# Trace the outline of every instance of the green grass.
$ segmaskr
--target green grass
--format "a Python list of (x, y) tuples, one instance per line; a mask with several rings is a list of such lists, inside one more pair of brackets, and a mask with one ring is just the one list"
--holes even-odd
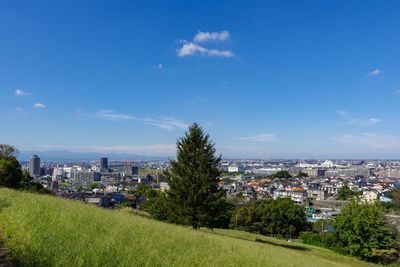
[(163, 171), (161, 170), (147, 168), (145, 169), (139, 168), (138, 173), (144, 175), (148, 174), (155, 175), (158, 173), (161, 174), (163, 174)]
[[(213, 232), (206, 230), (193, 230), (187, 227), (172, 225), (122, 211), (107, 210), (70, 200), (65, 200), (55, 197), (25, 193), (7, 189), (0, 189), (0, 233), (18, 265), (31, 266), (303, 266), (373, 266), (355, 259), (343, 256), (325, 249), (296, 243), (292, 243), (239, 231), (218, 229)], [(261, 240), (256, 242), (256, 238)]]

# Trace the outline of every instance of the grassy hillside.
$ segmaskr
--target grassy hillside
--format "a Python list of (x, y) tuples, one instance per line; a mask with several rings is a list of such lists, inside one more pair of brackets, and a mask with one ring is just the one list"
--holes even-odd
[[(54, 197), (19, 192), (7, 189), (0, 189), (0, 233), (3, 237), (8, 248), (19, 264), (29, 266), (303, 266), (372, 266), (355, 259), (336, 254), (325, 249), (263, 237), (244, 232), (228, 230), (201, 231), (156, 221), (121, 211), (105, 210), (75, 201), (61, 199)], [(256, 242), (256, 238), (262, 239)]]

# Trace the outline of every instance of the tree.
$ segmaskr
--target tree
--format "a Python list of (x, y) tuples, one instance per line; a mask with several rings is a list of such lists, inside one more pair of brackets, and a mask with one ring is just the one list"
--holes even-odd
[(352, 191), (347, 185), (344, 185), (338, 192), (338, 199), (341, 200), (347, 200), (354, 197), (359, 195), (359, 192)]
[(177, 144), (177, 159), (170, 161), (171, 166), (170, 170), (164, 172), (170, 186), (168, 193), (168, 203), (171, 209), (170, 221), (191, 226), (196, 229), (202, 226), (211, 228), (220, 227), (228, 227), (229, 219), (227, 208), (231, 206), (224, 198), (224, 191), (218, 187), (219, 177), (221, 173), (218, 167), (221, 157), (216, 156), (216, 151), (214, 145), (210, 140), (209, 135), (204, 133), (201, 127), (195, 122), (185, 134), (185, 136), (178, 139)]
[(393, 189), (389, 192), (388, 197), (392, 199), (391, 206), (395, 208), (396, 209), (400, 209), (400, 190), (396, 188), (397, 189)]
[(142, 183), (140, 183), (136, 189), (131, 192), (134, 194), (138, 194), (141, 196), (143, 196), (149, 198), (154, 198), (158, 196), (158, 192), (154, 189), (149, 186)]
[(93, 182), (95, 183), (90, 184), (90, 190), (92, 190), (92, 192), (95, 188), (99, 188), (99, 184), (97, 182)]
[(153, 218), (158, 220), (165, 221), (171, 221), (172, 215), (171, 216), (172, 210), (168, 203), (168, 200), (165, 194), (160, 192), (157, 196), (144, 201), (140, 206), (140, 209), (149, 212)]
[(276, 173), (269, 176), (269, 178), (290, 178), (292, 177), (289, 173), (288, 171), (280, 171)]
[(4, 158), (3, 157), (8, 159), (9, 158), (15, 157), (15, 156), (18, 152), (18, 151), (15, 147), (5, 144), (0, 144), (0, 157)]
[(301, 178), (308, 177), (308, 174), (303, 172), (301, 172), (295, 177)]
[(22, 175), (20, 182), (20, 186), (19, 187), (23, 189), (25, 189), (31, 187), (33, 182), (32, 183), (33, 178), (28, 172), (24, 172)]
[(259, 200), (254, 202), (248, 207), (240, 207), (231, 219), (231, 228), (237, 221), (238, 228), (241, 229), (266, 235), (276, 235), (284, 237), (291, 237), (298, 236), (300, 232), (310, 229), (310, 225), (307, 221), (304, 207), (298, 205), (289, 198), (279, 198), (275, 200), (270, 199), (266, 200)]
[(354, 199), (341, 210), (341, 214), (336, 217), (334, 226), (335, 226), (334, 234), (335, 234), (339, 242), (339, 246), (344, 254), (348, 254), (353, 256), (357, 256), (363, 259), (372, 260), (384, 252), (391, 251), (398, 254), (394, 249), (397, 233), (388, 227), (383, 208), (379, 202), (373, 203), (363, 203), (359, 198)]
[(0, 144), (0, 186), (3, 186), (13, 188), (19, 188), (22, 177), (22, 172), (20, 168), (21, 167), (18, 161), (15, 156), (17, 150), (12, 146)]

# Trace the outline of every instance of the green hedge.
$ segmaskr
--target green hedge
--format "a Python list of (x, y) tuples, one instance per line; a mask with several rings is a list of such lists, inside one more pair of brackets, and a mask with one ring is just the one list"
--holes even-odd
[(321, 234), (310, 232), (301, 232), (300, 235), (300, 239), (301, 239), (303, 243), (316, 246), (327, 248), (335, 251), (341, 253), (341, 248), (336, 237), (332, 234)]

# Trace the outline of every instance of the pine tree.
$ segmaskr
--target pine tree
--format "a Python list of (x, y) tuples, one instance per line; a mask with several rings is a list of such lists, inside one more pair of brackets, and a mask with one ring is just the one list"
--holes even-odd
[(219, 188), (218, 184), (221, 173), (218, 166), (222, 156), (216, 156), (215, 144), (210, 141), (209, 135), (204, 133), (201, 127), (195, 122), (185, 134), (185, 136), (178, 139), (177, 144), (177, 160), (171, 160), (171, 168), (164, 173), (169, 182), (170, 188), (168, 192), (168, 202), (170, 210), (170, 216), (169, 221), (181, 224), (190, 225), (195, 229), (202, 226), (211, 228), (228, 226), (230, 218), (229, 212), (231, 207), (224, 199), (224, 191)]

